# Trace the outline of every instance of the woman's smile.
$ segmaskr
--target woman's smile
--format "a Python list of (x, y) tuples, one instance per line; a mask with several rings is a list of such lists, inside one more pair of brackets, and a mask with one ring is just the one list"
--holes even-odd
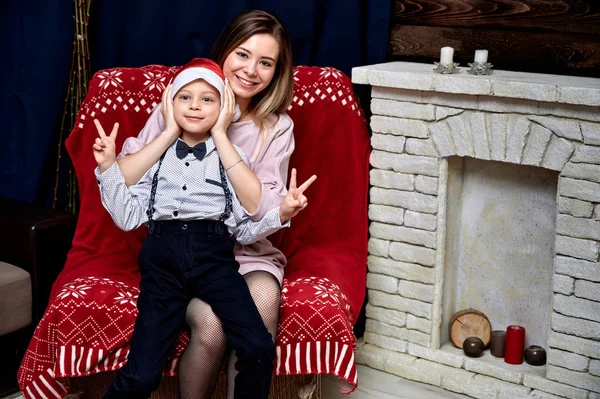
[(239, 82), (241, 82), (243, 85), (251, 87), (257, 85), (258, 83), (259, 82), (254, 82), (244, 79), (237, 75), (235, 75)]

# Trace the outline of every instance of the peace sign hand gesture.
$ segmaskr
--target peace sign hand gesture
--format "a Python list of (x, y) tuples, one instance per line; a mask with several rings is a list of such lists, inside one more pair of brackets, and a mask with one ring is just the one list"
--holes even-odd
[(119, 124), (115, 123), (109, 136), (107, 136), (99, 121), (94, 118), (94, 123), (97, 129), (99, 137), (95, 139), (93, 146), (93, 151), (95, 159), (100, 170), (103, 173), (112, 166), (116, 158), (116, 147), (115, 142), (117, 135)]
[(295, 216), (308, 205), (307, 199), (303, 193), (317, 178), (316, 174), (312, 176), (299, 187), (296, 186), (296, 175), (297, 173), (295, 168), (293, 168), (291, 174), (289, 188), (288, 192), (281, 205), (279, 213), (281, 222), (283, 223)]

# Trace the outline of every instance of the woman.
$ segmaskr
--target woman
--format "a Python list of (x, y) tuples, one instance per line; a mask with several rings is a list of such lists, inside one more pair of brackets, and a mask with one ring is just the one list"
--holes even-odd
[[(235, 123), (229, 124), (234, 112), (233, 107), (224, 111), (211, 132), (222, 162), (241, 202), (253, 220), (260, 220), (267, 211), (280, 204), (286, 193), (285, 187), (290, 157), (294, 149), (293, 122), (284, 112), (291, 102), (293, 85), (291, 47), (288, 35), (280, 21), (275, 16), (263, 11), (249, 11), (239, 15), (226, 27), (216, 45), (216, 59), (229, 82), (230, 95), (235, 95), (235, 101), (239, 106), (240, 117)], [(219, 320), (207, 304), (196, 299), (190, 302), (186, 319), (191, 329), (190, 343), (183, 356), (179, 370), (180, 393), (182, 398), (209, 398), (221, 368), (221, 362), (226, 350), (226, 341)], [(258, 309), (268, 330), (275, 340), (278, 320), (283, 269), (286, 263), (285, 256), (266, 239), (249, 246), (235, 245), (236, 258)], [(168, 99), (169, 90), (165, 90), (161, 107), (157, 108), (138, 137), (126, 140), (122, 155), (133, 153), (146, 144), (144, 148), (135, 154), (119, 159), (119, 165), (128, 184), (134, 184), (179, 135), (179, 129), (172, 116), (172, 104)], [(233, 397), (234, 369), (235, 361), (230, 360), (228, 374), (228, 397)], [(241, 161), (232, 143), (242, 148), (250, 160), (250, 168)], [(301, 194), (317, 177), (313, 176), (298, 188)], [(301, 196), (305, 207), (307, 198)]]

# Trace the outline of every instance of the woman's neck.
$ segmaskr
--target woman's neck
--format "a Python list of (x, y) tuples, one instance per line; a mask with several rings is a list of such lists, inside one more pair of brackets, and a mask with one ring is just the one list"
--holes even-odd
[(242, 98), (236, 97), (236, 102), (238, 105), (240, 109), (241, 115), (247, 115), (248, 113), (249, 106), (252, 99), (253, 98)]

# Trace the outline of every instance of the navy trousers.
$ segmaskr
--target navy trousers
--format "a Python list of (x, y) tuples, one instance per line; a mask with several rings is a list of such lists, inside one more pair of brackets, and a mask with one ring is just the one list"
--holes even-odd
[[(197, 297), (208, 303), (220, 319), (229, 344), (236, 352), (238, 359), (235, 366), (238, 371), (235, 382), (235, 399), (251, 399), (268, 398), (274, 357), (274, 348), (271, 335), (266, 328), (252, 299), (245, 280), (238, 272), (239, 266), (233, 255), (233, 244), (223, 223), (211, 221), (158, 221), (143, 246), (139, 259), (141, 276), (140, 293), (137, 304), (139, 312), (130, 343), (130, 351), (127, 362), (120, 370), (103, 398), (148, 398), (160, 383), (163, 369), (174, 346), (179, 332), (185, 324), (185, 314), (190, 298)], [(223, 359), (209, 359), (218, 362)]]

